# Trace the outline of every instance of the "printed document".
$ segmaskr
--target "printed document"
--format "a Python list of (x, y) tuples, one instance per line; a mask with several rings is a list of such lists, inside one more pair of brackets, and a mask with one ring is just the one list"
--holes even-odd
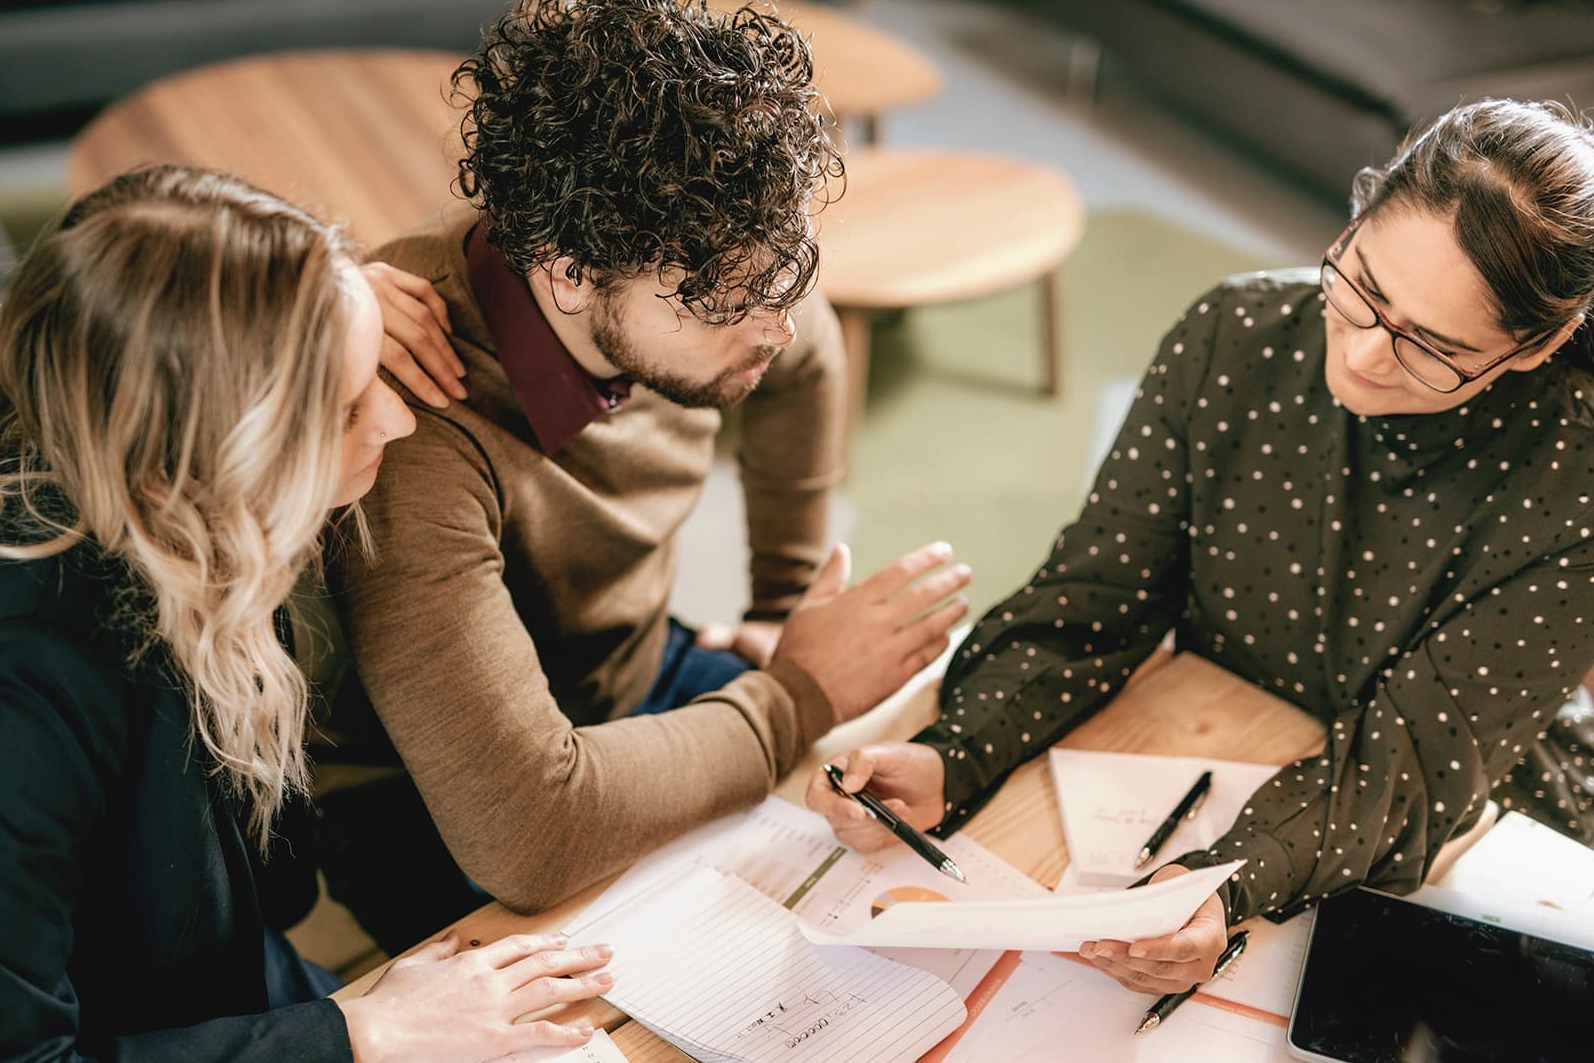
[(898, 904), (880, 913), (878, 917), (847, 932), (838, 933), (803, 925), (803, 934), (816, 943), (929, 948), (992, 948), (1025, 950), (1076, 951), (1084, 941), (1102, 939), (1131, 941), (1170, 934), (1181, 928), (1217, 887), (1245, 863), (1234, 861), (1133, 889), (1028, 900)]
[[(1202, 758), (1159, 756), (1052, 748), (1048, 756), (1069, 858), (1058, 892), (1069, 892), (1073, 886), (1126, 886), (1143, 878), (1157, 867), (1188, 851), (1206, 849), (1230, 828), (1253, 793), (1277, 772), (1274, 766)], [(1205, 770), (1213, 773), (1212, 786), (1192, 817), (1184, 819), (1148, 865), (1138, 869), (1133, 864), (1143, 845)]]
[(701, 1063), (912, 1063), (964, 1022), (966, 1008), (956, 991), (932, 975), (855, 948), (817, 950), (798, 931), (797, 917), (738, 878), (701, 866), (642, 891), (584, 925), (573, 937), (572, 946), (607, 941), (615, 946), (615, 988), (605, 996), (620, 1009)]
[(586, 1045), (574, 1048), (554, 1047), (528, 1049), (495, 1059), (492, 1063), (628, 1063), (627, 1059), (605, 1030), (598, 1029)]
[[(773, 796), (758, 806), (699, 828), (638, 862), (589, 907), (588, 914), (612, 906), (626, 896), (701, 865), (741, 879), (791, 911), (806, 925), (842, 933), (867, 923), (891, 907), (905, 903), (1050, 897), (1050, 892), (961, 833), (941, 844), (968, 876), (967, 884), (948, 878), (905, 847), (895, 844), (873, 854), (861, 854), (839, 844), (824, 817)], [(937, 975), (964, 996), (970, 993), (1000, 957), (1001, 949), (914, 949), (879, 949), (880, 954)]]

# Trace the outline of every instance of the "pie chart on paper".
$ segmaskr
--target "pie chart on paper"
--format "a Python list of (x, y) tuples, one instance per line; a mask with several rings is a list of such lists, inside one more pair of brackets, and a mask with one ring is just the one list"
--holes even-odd
[(938, 892), (924, 887), (914, 886), (900, 886), (888, 889), (872, 901), (870, 910), (871, 918), (877, 917), (887, 909), (899, 903), (944, 902), (950, 899)]

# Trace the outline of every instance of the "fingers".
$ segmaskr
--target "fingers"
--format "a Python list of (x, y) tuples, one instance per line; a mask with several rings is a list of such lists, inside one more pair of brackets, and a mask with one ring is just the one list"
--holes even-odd
[(512, 1027), (512, 1034), (510, 1052), (518, 1052), (525, 1049), (547, 1046), (552, 1047), (579, 1046), (587, 1043), (595, 1032), (594, 1027), (586, 1023), (566, 1025), (543, 1020), (517, 1023)]
[[(807, 806), (825, 816), (840, 843), (861, 852), (875, 852), (891, 842), (893, 835), (875, 821), (859, 803), (836, 793), (821, 769), (811, 777), (805, 796)], [(832, 762), (845, 770), (843, 786), (851, 793), (861, 789), (870, 776), (868, 768), (857, 766), (870, 764), (870, 757), (862, 751), (854, 751)], [(900, 801), (891, 798), (886, 804), (901, 815), (907, 807)]]
[(608, 963), (613, 957), (613, 948), (605, 943), (574, 949), (555, 948), (537, 951), (505, 967), (517, 988), (540, 978), (564, 979), (569, 976), (592, 972)]
[(1196, 934), (1182, 930), (1173, 935), (1131, 943), (1128, 952), (1130, 958), (1138, 960), (1167, 961), (1175, 963), (1194, 963), (1203, 957), (1205, 950), (1204, 942)]
[(511, 934), (476, 949), (473, 954), (477, 961), (492, 968), (506, 968), (530, 957), (564, 949), (569, 940), (564, 934)]
[[(452, 334), (446, 303), (430, 281), (385, 262), (372, 262), (362, 267), (362, 272), (377, 291), (384, 285), (390, 285), (424, 304), (437, 323), (445, 332)], [(462, 375), (465, 371), (462, 363), (458, 363), (456, 358), (457, 371)]]
[(1182, 992), (1202, 981), (1201, 973), (1191, 965), (1160, 959), (1134, 959), (1129, 956), (1129, 944), (1116, 941), (1099, 941), (1081, 946), (1079, 955), (1129, 989), (1139, 992), (1159, 995)]
[[(379, 269), (373, 265), (365, 270), (379, 301), (385, 335), (381, 363), (422, 400), (436, 406), (447, 405), (444, 390), (457, 399), (464, 399), (467, 393), (459, 380), (466, 370), (446, 337), (447, 321), (446, 308), (430, 284), (421, 278), (384, 266)], [(421, 376), (416, 366), (427, 375)]]
[(805, 600), (825, 600), (841, 592), (850, 580), (851, 566), (850, 548), (844, 543), (838, 543), (833, 548), (831, 553), (804, 595)]
[(382, 366), (391, 373), (415, 396), (435, 408), (445, 408), (448, 404), (448, 398), (410, 353), (403, 344), (385, 335), (380, 359)]
[(716, 650), (731, 649), (735, 636), (735, 629), (726, 624), (713, 622), (702, 625), (698, 632), (695, 643), (698, 648)]
[(966, 564), (959, 563), (924, 578), (901, 592), (894, 601), (904, 616), (914, 616), (933, 606), (963, 589), (972, 581), (972, 569)]
[[(430, 282), (425, 279), (398, 269), (394, 267), (395, 280), (398, 286), (409, 295), (421, 301), (438, 325), (446, 334), (453, 335), (446, 303)], [(463, 376), (466, 370), (461, 360), (450, 350), (450, 367), (456, 375)]]
[(922, 617), (902, 632), (910, 653), (923, 644), (938, 640), (943, 648), (949, 631), (967, 615), (969, 608), (968, 599), (961, 597)]
[(461, 940), (456, 932), (450, 931), (441, 938), (428, 943), (411, 953), (396, 960), (390, 965), (390, 969), (399, 969), (420, 964), (444, 960), (457, 953), (461, 945)]
[(952, 547), (944, 542), (935, 542), (919, 548), (899, 558), (870, 576), (859, 584), (871, 599), (880, 600), (893, 596), (920, 576), (949, 561), (952, 557)]

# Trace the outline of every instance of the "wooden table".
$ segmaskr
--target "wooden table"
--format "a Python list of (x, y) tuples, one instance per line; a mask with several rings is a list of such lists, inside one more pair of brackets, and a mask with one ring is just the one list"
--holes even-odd
[[(1147, 668), (1103, 711), (1070, 734), (1061, 745), (1072, 748), (1209, 757), (1284, 765), (1321, 748), (1325, 730), (1315, 719), (1198, 657), (1183, 655)], [(967, 834), (1046, 887), (1056, 886), (1068, 859), (1045, 757), (1037, 757), (1016, 771), (998, 793), (966, 826)], [(935, 683), (926, 681), (873, 712), (829, 733), (776, 789), (776, 793), (799, 804), (812, 772), (830, 756), (870, 741), (909, 737), (936, 716)], [(486, 906), (454, 925), (466, 940), (478, 945), (515, 932), (547, 932), (565, 926), (608, 885), (605, 881), (552, 910), (533, 916), (519, 916), (496, 904)], [(610, 1028), (632, 1063), (678, 1063), (685, 1057), (603, 1001), (595, 1001), (559, 1010), (561, 1021), (585, 1020)], [(381, 973), (379, 968), (339, 992), (338, 997), (362, 994)]]
[(98, 186), (114, 175), (146, 162), (180, 162), (232, 172), (329, 220), (344, 220), (353, 234), (372, 248), (419, 224), (453, 201), (461, 111), (450, 102), (449, 76), (463, 57), (447, 52), (381, 49), (291, 52), (242, 59), (197, 68), (160, 80), (108, 108), (73, 139), (68, 156), (68, 187), (75, 196)]

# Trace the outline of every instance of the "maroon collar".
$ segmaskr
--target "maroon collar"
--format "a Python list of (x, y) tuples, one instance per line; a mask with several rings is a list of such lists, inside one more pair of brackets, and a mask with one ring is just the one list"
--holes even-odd
[(485, 220), (473, 226), (466, 237), (465, 253), (469, 282), (500, 361), (518, 401), (544, 454), (554, 454), (599, 416), (620, 406), (630, 395), (630, 380), (624, 376), (606, 381), (594, 380), (577, 362), (556, 335), (525, 280), (487, 240)]

